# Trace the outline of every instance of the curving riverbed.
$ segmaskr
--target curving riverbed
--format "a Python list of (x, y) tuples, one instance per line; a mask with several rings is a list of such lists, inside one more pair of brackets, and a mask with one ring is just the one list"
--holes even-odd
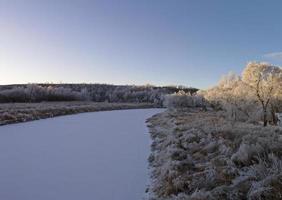
[(137, 200), (142, 199), (148, 179), (147, 160), (150, 149), (150, 141), (148, 131), (146, 127), (145, 120), (149, 117), (157, 113), (162, 111), (162, 109), (142, 109), (138, 110), (111, 111), (80, 114), (24, 123), (4, 126), (0, 128), (0, 199), (11, 200), (76, 200), (80, 199), (87, 200)]

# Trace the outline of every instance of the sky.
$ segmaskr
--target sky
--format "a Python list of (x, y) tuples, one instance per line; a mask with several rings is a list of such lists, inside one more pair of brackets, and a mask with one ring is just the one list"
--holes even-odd
[(250, 1), (242, 0), (230, 1), (220, 0), (68, 0), (0, 0), (0, 84), (60, 82), (67, 83), (96, 83), (127, 84), (182, 85), (200, 88), (207, 88), (216, 84), (222, 75), (231, 71), (240, 74), (245, 65), (250, 61), (265, 61), (277, 65), (282, 65), (282, 49), (281, 45), (282, 27), (282, 1), (276, 0), (254, 0)]

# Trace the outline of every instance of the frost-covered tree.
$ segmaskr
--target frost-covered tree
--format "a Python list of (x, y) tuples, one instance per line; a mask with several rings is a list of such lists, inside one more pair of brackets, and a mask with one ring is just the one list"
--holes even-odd
[(273, 105), (274, 101), (272, 101), (276, 95), (276, 94), (280, 92), (278, 90), (282, 82), (281, 81), (282, 73), (280, 68), (269, 64), (267, 63), (263, 63), (252, 62), (248, 63), (242, 74), (242, 80), (249, 86), (250, 90), (256, 98), (260, 104), (262, 108), (263, 114), (263, 120), (264, 126), (267, 126), (267, 113), (271, 104)]
[(228, 116), (235, 120), (246, 121), (257, 121), (262, 118), (265, 127), (270, 120), (275, 124), (278, 122), (275, 113), (281, 111), (282, 99), (282, 93), (281, 68), (265, 63), (260, 63), (252, 62), (246, 65), (241, 77), (233, 73), (230, 73), (222, 77), (217, 86), (202, 92), (205, 98), (211, 102), (216, 107), (225, 110)]
[(232, 72), (222, 77), (217, 86), (214, 87), (205, 91), (200, 91), (205, 98), (217, 109), (221, 109), (225, 110), (227, 115), (230, 119), (237, 120), (251, 120), (252, 116), (251, 114), (254, 109), (254, 106), (252, 102), (252, 98), (247, 90), (248, 86), (241, 79), (241, 77)]

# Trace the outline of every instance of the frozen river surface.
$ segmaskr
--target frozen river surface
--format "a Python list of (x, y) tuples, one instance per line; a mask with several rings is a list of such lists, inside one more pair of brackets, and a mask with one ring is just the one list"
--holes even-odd
[(0, 127), (0, 199), (7, 200), (124, 200), (138, 200), (142, 199), (148, 179), (147, 159), (150, 151), (150, 141), (148, 131), (146, 127), (145, 120), (149, 117), (161, 111), (160, 109), (141, 109), (139, 110), (130, 110), (86, 113), (24, 123), (4, 126)]

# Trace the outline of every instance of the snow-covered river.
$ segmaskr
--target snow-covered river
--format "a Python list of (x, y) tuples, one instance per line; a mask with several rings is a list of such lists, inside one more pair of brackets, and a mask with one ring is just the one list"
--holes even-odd
[(138, 200), (142, 199), (148, 179), (147, 159), (150, 149), (150, 141), (145, 122), (147, 118), (163, 110), (159, 109), (141, 109), (139, 110), (109, 111), (104, 112), (88, 113), (60, 117), (0, 127), (0, 200)]

